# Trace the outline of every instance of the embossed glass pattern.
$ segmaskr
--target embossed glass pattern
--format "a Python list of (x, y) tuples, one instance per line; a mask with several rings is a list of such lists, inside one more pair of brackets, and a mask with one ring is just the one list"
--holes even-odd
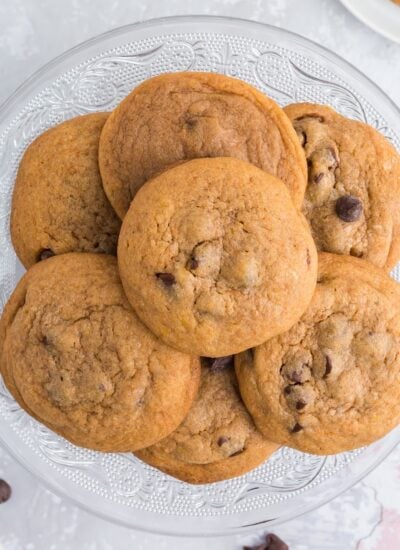
[[(380, 130), (400, 149), (400, 118), (398, 110), (382, 92), (353, 68), (326, 50), (288, 32), (255, 23), (225, 18), (185, 17), (152, 21), (119, 29), (88, 42), (60, 57), (40, 71), (10, 98), (0, 111), (0, 297), (2, 308), (22, 272), (15, 257), (9, 236), (9, 218), (12, 189), (18, 163), (27, 145), (43, 131), (61, 121), (83, 113), (112, 109), (131, 89), (144, 80), (159, 73), (186, 70), (219, 72), (240, 78), (254, 85), (283, 105), (298, 101), (309, 101), (330, 104), (344, 115), (367, 122)], [(229, 481), (202, 486), (192, 486), (173, 479), (142, 463), (130, 454), (103, 454), (75, 447), (35, 421), (23, 412), (0, 382), (0, 440), (22, 463), (55, 490), (71, 498), (93, 512), (136, 528), (168, 533), (195, 535), (220, 534), (268, 525), (300, 514), (335, 496), (364, 475), (381, 460), (400, 440), (399, 429), (368, 448), (329, 457), (310, 456), (287, 448), (280, 449), (267, 463), (246, 475)], [(396, 269), (393, 274), (398, 279), (400, 274)]]

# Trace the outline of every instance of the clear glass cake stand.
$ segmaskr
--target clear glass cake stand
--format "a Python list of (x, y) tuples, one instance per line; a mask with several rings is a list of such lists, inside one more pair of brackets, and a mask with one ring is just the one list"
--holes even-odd
[[(88, 112), (111, 109), (140, 82), (162, 72), (192, 70), (217, 72), (235, 76), (251, 83), (283, 105), (291, 102), (306, 101), (327, 103), (349, 117), (368, 122), (386, 135), (396, 146), (400, 148), (400, 111), (378, 87), (341, 58), (304, 38), (280, 29), (245, 20), (198, 16), (159, 19), (122, 27), (88, 41), (52, 61), (22, 85), (0, 110), (0, 297), (2, 307), (22, 272), (12, 249), (9, 233), (10, 198), (18, 162), (27, 145), (47, 128), (63, 120)], [(180, 482), (158, 472), (128, 454), (104, 454), (75, 447), (36, 422), (23, 412), (1, 384), (0, 389), (0, 441), (19, 461), (52, 489), (91, 511), (108, 519), (138, 529), (177, 535), (221, 535), (253, 529), (290, 519), (324, 503), (352, 485), (383, 460), (400, 440), (400, 431), (396, 430), (370, 447), (330, 457), (311, 456), (283, 448), (262, 466), (240, 478), (204, 486), (193, 486)]]

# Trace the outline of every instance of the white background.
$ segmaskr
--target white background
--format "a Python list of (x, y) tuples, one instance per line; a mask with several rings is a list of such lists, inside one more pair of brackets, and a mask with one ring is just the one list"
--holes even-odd
[[(382, 87), (396, 103), (400, 105), (400, 46), (380, 37), (349, 14), (337, 0), (82, 0), (0, 0), (0, 103), (33, 72), (50, 59), (83, 40), (120, 25), (154, 17), (182, 14), (217, 14), (253, 19), (286, 28), (313, 39), (346, 58)], [(7, 550), (182, 550), (232, 550), (241, 548), (243, 543), (257, 542), (257, 533), (253, 536), (203, 540), (173, 539), (134, 532), (108, 523), (81, 511), (68, 501), (52, 495), (0, 448), (0, 476), (8, 480), (14, 489), (13, 497), (9, 502), (0, 506), (0, 550)], [(354, 488), (320, 509), (274, 529), (290, 546), (291, 550), (400, 550), (400, 448), (376, 470)]]

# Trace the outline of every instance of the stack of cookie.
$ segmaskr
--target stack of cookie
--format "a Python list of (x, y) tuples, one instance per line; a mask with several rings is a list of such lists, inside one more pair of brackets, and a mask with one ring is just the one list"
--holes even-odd
[(0, 370), (6, 385), (19, 404), (32, 416), (77, 445), (108, 452), (129, 451), (165, 472), (192, 483), (207, 483), (240, 475), (264, 462), (281, 444), (316, 454), (331, 454), (365, 445), (383, 436), (400, 422), (400, 287), (386, 274), (400, 258), (400, 156), (378, 132), (364, 124), (346, 119), (328, 107), (308, 104), (292, 105), (284, 109), (245, 82), (216, 74), (178, 73), (155, 77), (139, 86), (110, 114), (98, 113), (77, 117), (46, 132), (29, 146), (20, 164), (12, 203), (11, 234), (16, 253), (27, 270), (5, 307), (0, 325)]

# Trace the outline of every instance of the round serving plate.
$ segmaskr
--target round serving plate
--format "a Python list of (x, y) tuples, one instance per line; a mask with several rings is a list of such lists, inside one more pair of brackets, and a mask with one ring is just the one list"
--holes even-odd
[[(308, 40), (280, 29), (248, 21), (227, 18), (198, 16), (159, 19), (120, 28), (84, 43), (51, 62), (26, 82), (0, 109), (0, 299), (3, 306), (22, 272), (12, 248), (9, 232), (10, 199), (18, 163), (28, 144), (46, 129), (63, 120), (85, 113), (111, 109), (140, 82), (162, 72), (179, 71), (212, 71), (234, 76), (251, 83), (283, 105), (293, 102), (308, 101), (329, 104), (346, 116), (367, 122), (382, 132), (400, 148), (400, 115), (398, 109), (373, 83), (340, 58)], [(142, 463), (130, 454), (104, 454), (75, 447), (29, 417), (12, 399), (4, 386), (0, 384), (0, 440), (21, 463), (51, 488), (91, 511), (111, 520), (139, 529), (178, 535), (220, 535), (257, 528), (290, 519), (322, 504), (353, 484), (379, 463), (400, 440), (400, 431), (396, 430), (370, 447), (329, 457), (312, 456), (282, 447), (269, 461), (246, 475), (229, 481), (201, 486), (195, 486), (180, 482)]]
[(400, 43), (400, 6), (389, 0), (340, 0), (345, 7), (356, 17), (372, 29), (385, 37)]

